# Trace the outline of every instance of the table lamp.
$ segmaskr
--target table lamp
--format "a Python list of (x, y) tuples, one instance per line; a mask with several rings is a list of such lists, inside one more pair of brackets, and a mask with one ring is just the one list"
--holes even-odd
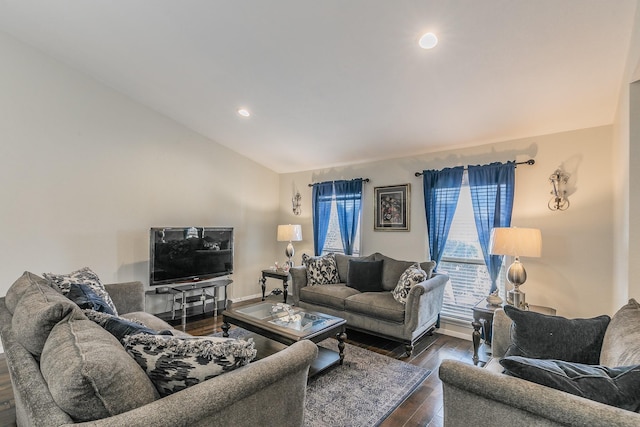
[(509, 267), (507, 271), (507, 278), (514, 288), (508, 292), (507, 298), (507, 302), (521, 309), (526, 308), (525, 295), (519, 288), (525, 282), (527, 277), (525, 269), (520, 261), (520, 257), (541, 257), (541, 233), (539, 229), (510, 227), (498, 227), (492, 229), (490, 244), (490, 253), (493, 255), (507, 255), (515, 257), (514, 261)]
[(292, 258), (294, 254), (294, 248), (292, 242), (295, 241), (302, 241), (302, 234), (301, 225), (293, 225), (289, 224), (287, 225), (278, 225), (277, 232), (277, 241), (281, 241), (285, 242), (288, 241), (288, 244), (286, 248), (285, 253), (288, 258), (288, 263), (289, 267), (293, 267), (293, 263)]

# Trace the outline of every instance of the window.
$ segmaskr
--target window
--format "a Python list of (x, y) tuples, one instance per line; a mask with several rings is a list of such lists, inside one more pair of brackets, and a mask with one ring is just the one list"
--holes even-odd
[[(446, 288), (442, 313), (442, 317), (468, 322), (472, 321), (472, 307), (479, 301), (489, 295), (491, 280), (483, 256), (477, 233), (467, 175), (465, 171), (456, 210), (441, 261), (438, 267), (438, 272), (446, 274), (451, 278)], [(497, 285), (501, 295), (504, 295), (504, 288), (505, 276), (501, 270)]]
[[(322, 256), (328, 253), (344, 253), (344, 250), (342, 242), (340, 229), (338, 220), (337, 207), (335, 196), (333, 196), (331, 200), (331, 210), (328, 228), (326, 237), (322, 252)], [(353, 247), (353, 255), (360, 256), (360, 219), (358, 219), (357, 233)]]

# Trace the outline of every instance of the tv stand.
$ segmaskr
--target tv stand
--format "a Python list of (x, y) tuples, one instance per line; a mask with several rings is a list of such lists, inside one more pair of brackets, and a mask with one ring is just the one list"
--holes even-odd
[[(181, 324), (183, 332), (186, 326), (187, 310), (187, 306), (201, 304), (202, 306), (202, 314), (204, 314), (207, 302), (212, 301), (214, 308), (214, 316), (217, 316), (218, 308), (218, 290), (224, 287), (224, 307), (226, 310), (227, 300), (227, 286), (234, 282), (229, 279), (215, 280), (172, 285), (169, 286), (173, 298), (172, 307), (172, 320), (175, 320), (176, 314), (176, 304), (179, 304), (181, 313)], [(208, 290), (214, 291), (210, 294)]]

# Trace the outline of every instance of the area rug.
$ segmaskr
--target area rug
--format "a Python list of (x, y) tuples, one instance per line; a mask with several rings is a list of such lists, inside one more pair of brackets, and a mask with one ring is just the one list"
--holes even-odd
[[(377, 426), (415, 390), (432, 371), (428, 370), (346, 343), (344, 365), (334, 367), (310, 379), (307, 388), (304, 425), (308, 427), (362, 427)], [(319, 345), (333, 350), (337, 350), (337, 340), (328, 339), (319, 343)], [(230, 337), (241, 337), (249, 332), (239, 328), (235, 328), (230, 331)]]

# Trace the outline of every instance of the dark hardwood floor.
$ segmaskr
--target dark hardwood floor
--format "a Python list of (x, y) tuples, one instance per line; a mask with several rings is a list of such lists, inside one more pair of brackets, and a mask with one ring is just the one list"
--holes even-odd
[[(406, 362), (432, 370), (432, 372), (414, 392), (382, 423), (381, 427), (418, 426), (424, 426), (435, 427), (443, 425), (442, 402), (442, 390), (441, 383), (438, 377), (438, 367), (443, 359), (455, 359), (472, 364), (472, 345), (470, 341), (434, 333), (434, 337), (426, 337), (418, 342), (411, 357), (402, 359)], [(13, 395), (9, 376), (4, 354), (0, 354), (0, 426), (15, 426), (15, 412)], [(400, 344), (361, 333), (347, 330), (349, 343), (381, 354), (400, 359), (404, 350), (404, 346)], [(204, 318), (197, 318), (188, 322), (185, 330), (193, 335), (208, 335), (221, 331), (221, 316), (215, 317), (208, 316)]]

